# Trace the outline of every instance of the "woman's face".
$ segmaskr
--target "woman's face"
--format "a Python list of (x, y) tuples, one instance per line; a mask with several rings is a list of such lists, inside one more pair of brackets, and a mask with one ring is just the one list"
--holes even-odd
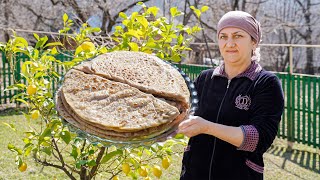
[(221, 53), (223, 58), (226, 65), (230, 65), (234, 66), (246, 64), (251, 61), (251, 59), (252, 51), (256, 49), (256, 44), (248, 33), (241, 29), (232, 27), (228, 27), (221, 30), (218, 36), (218, 41), (220, 52)]

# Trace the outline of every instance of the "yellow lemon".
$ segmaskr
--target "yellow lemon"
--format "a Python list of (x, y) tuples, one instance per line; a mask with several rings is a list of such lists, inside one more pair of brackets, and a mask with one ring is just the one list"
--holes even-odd
[(118, 176), (115, 176), (111, 179), (114, 180), (119, 180)]
[(37, 89), (38, 88), (34, 85), (29, 85), (27, 88), (27, 94), (30, 95), (34, 95), (36, 93)]
[(128, 163), (124, 163), (122, 166), (122, 171), (127, 175), (128, 175), (130, 171), (130, 167)]
[(153, 174), (158, 178), (160, 178), (161, 174), (162, 176), (162, 171), (160, 167), (157, 165), (156, 165), (152, 168), (153, 170)]
[(39, 110), (33, 110), (31, 113), (31, 118), (34, 119), (34, 120), (39, 118), (40, 114)]
[(22, 172), (26, 171), (27, 167), (27, 165), (24, 161), (18, 169)]
[(94, 51), (95, 49), (95, 45), (91, 42), (84, 42), (79, 46), (85, 51)]
[(146, 167), (142, 166), (139, 170), (139, 172), (140, 176), (145, 177), (149, 176), (148, 175), (148, 171)]
[(166, 169), (170, 166), (170, 159), (167, 157), (166, 157), (162, 159), (162, 166), (165, 170)]

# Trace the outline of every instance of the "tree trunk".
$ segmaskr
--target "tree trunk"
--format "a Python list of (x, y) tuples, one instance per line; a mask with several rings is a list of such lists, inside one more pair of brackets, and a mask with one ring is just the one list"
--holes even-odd
[[(4, 24), (5, 28), (8, 28), (9, 16), (9, 11), (8, 13), (9, 9), (8, 4), (8, 0), (4, 0), (4, 8), (5, 6), (4, 11), (4, 15), (5, 19)], [(7, 30), (5, 30), (4, 33), (4, 38), (5, 42), (9, 42), (8, 41), (10, 37)]]
[[(305, 16), (307, 26), (308, 26), (305, 36), (306, 44), (312, 45), (312, 40), (311, 36), (312, 36), (311, 22), (310, 4), (310, 0), (309, 0), (307, 6), (307, 11), (306, 11), (304, 16)], [(307, 48), (306, 49), (306, 61), (305, 72), (308, 74), (314, 74), (313, 59), (313, 48), (309, 48), (311, 47)]]

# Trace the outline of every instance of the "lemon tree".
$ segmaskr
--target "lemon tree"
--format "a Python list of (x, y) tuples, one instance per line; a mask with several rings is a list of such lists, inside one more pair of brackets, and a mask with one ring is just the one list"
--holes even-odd
[[(115, 146), (102, 144), (98, 142), (90, 142), (74, 133), (62, 122), (55, 109), (54, 94), (61, 74), (57, 73), (57, 68), (64, 69), (64, 72), (80, 62), (104, 53), (119, 50), (140, 51), (154, 54), (163, 59), (179, 62), (184, 56), (185, 50), (190, 50), (189, 45), (192, 35), (200, 30), (199, 26), (188, 27), (181, 24), (173, 24), (175, 18), (183, 14), (175, 7), (171, 8), (171, 21), (163, 17), (157, 18), (158, 7), (148, 7), (141, 2), (142, 13), (133, 12), (130, 16), (120, 12), (119, 16), (123, 19), (121, 24), (115, 27), (115, 32), (109, 36), (113, 46), (107, 46), (95, 40), (94, 33), (99, 33), (100, 29), (91, 27), (86, 23), (82, 24), (79, 30), (72, 31), (74, 24), (67, 14), (63, 15), (64, 28), (59, 31), (62, 35), (50, 42), (47, 36), (34, 35), (36, 42), (32, 47), (24, 38), (14, 33), (12, 37), (8, 42), (0, 43), (0, 50), (4, 52), (12, 68), (16, 68), (16, 56), (23, 54), (29, 58), (21, 65), (21, 75), (25, 80), (15, 78), (15, 84), (6, 89), (20, 92), (12, 98), (14, 102), (26, 104), (28, 110), (24, 114), (26, 118), (26, 124), (29, 128), (21, 138), (25, 146), (19, 147), (12, 143), (8, 144), (8, 149), (17, 155), (15, 159), (18, 168), (21, 172), (27, 171), (27, 164), (26, 157), (30, 156), (39, 164), (61, 170), (71, 179), (92, 179), (99, 173), (107, 173), (110, 179), (117, 180), (121, 174), (134, 179), (151, 179), (151, 177), (161, 178), (162, 171), (170, 168), (171, 156), (176, 153), (171, 149), (178, 144), (186, 145), (187, 139), (180, 136), (161, 142), (157, 142), (144, 146)], [(58, 58), (60, 53), (70, 57), (71, 61), (62, 61)], [(39, 122), (35, 128), (30, 125), (31, 120)], [(15, 130), (14, 124), (7, 124), (11, 129)]]

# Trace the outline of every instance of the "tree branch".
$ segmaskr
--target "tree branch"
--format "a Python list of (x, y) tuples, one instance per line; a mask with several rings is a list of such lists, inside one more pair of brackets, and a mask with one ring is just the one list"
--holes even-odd
[(49, 1), (53, 4), (51, 5), (58, 5), (56, 4), (60, 3), (64, 6), (66, 6), (66, 5), (63, 1), (59, 0), (57, 1), (51, 0)]
[(292, 30), (295, 32), (304, 39), (306, 39), (307, 36), (306, 35), (302, 33), (298, 30), (294, 28)]
[(150, 0), (140, 0), (142, 1), (135, 2), (131, 4), (125, 8), (119, 11), (118, 12), (113, 18), (114, 21), (116, 21), (116, 20), (119, 16), (120, 11), (121, 12), (125, 12), (129, 9), (133, 7), (139, 2), (143, 2), (143, 3), (148, 1)]
[(39, 159), (36, 155), (36, 153), (33, 154), (33, 155), (36, 162), (37, 162), (43, 165), (44, 166), (48, 166), (56, 168), (61, 170), (65, 172), (65, 175), (66, 173), (68, 177), (73, 180), (77, 180), (76, 179), (64, 166), (61, 166), (47, 162), (46, 160), (43, 161)]
[(65, 163), (62, 155), (60, 151), (59, 152), (59, 147), (57, 146), (56, 141), (55, 141), (53, 136), (51, 137), (52, 139), (52, 141), (54, 145), (55, 149), (58, 154), (60, 161), (63, 167), (65, 166)]
[[(51, 20), (55, 20), (55, 18), (48, 18), (44, 16), (41, 16), (43, 15), (36, 13), (38, 12), (34, 12), (36, 11), (30, 7), (31, 6), (24, 4), (22, 4), (20, 5), (24, 7), (31, 12), (33, 14), (41, 19), (44, 18), (42, 19)], [(41, 20), (42, 22), (44, 21), (42, 20)]]
[(295, 0), (295, 3), (296, 1), (305, 13), (306, 9), (305, 8), (300, 0)]
[(92, 168), (89, 175), (89, 179), (90, 179), (95, 175), (98, 168), (100, 164), (100, 162), (105, 152), (105, 148), (106, 149), (103, 145), (103, 148), (102, 146), (96, 160), (96, 165), (92, 167)]
[[(201, 18), (197, 18), (196, 13), (195, 15), (194, 11), (190, 11), (196, 18), (200, 23), (201, 24), (202, 24), (207, 28), (214, 31), (215, 33), (216, 31), (217, 30), (213, 27), (209, 25), (203, 21), (202, 22)], [(198, 4), (197, 3), (199, 2), (195, 1), (195, 4), (194, 4), (197, 9)], [(188, 0), (187, 2), (190, 7), (191, 5), (189, 1)]]
[(77, 15), (82, 22), (85, 22), (88, 18), (87, 14), (81, 11), (81, 10), (76, 0), (71, 0), (67, 1), (70, 6), (74, 9)]

